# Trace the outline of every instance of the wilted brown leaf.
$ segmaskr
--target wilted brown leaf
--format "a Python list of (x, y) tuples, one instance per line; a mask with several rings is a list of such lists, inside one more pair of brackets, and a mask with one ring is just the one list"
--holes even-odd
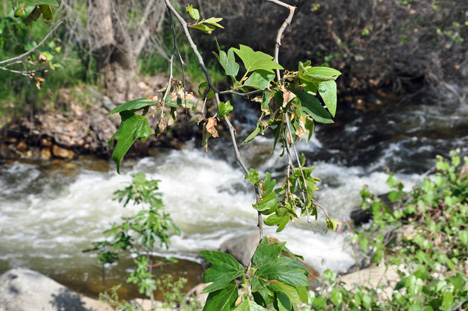
[(207, 121), (206, 128), (207, 132), (211, 134), (212, 137), (219, 137), (217, 129), (216, 130), (217, 123), (216, 119), (212, 117), (209, 117)]

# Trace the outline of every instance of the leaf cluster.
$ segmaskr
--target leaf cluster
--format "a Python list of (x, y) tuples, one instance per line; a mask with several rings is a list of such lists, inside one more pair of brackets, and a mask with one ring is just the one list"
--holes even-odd
[(180, 229), (175, 225), (170, 215), (163, 211), (164, 207), (161, 198), (162, 194), (158, 190), (158, 180), (147, 180), (144, 172), (133, 176), (134, 178), (131, 184), (123, 190), (118, 190), (114, 193), (118, 202), (124, 202), (124, 207), (131, 203), (145, 207), (134, 216), (130, 217), (122, 218), (123, 222), (120, 224), (113, 224), (112, 227), (104, 232), (105, 240), (94, 242), (93, 247), (83, 252), (98, 251), (98, 262), (103, 265), (112, 264), (119, 261), (119, 253), (124, 252), (131, 252), (136, 255), (135, 263), (137, 267), (135, 272), (132, 272), (127, 282), (136, 284), (139, 288), (140, 293), (150, 297), (156, 288), (156, 282), (151, 272), (153, 261), (150, 255), (156, 244), (163, 247), (169, 248), (171, 235), (180, 233)]
[[(285, 242), (281, 243), (273, 239), (264, 238), (259, 245), (252, 258), (252, 265), (246, 268), (241, 265), (230, 255), (222, 252), (212, 251), (201, 251), (202, 254), (213, 266), (207, 270), (204, 276), (204, 282), (212, 282), (203, 292), (210, 293), (203, 311), (227, 311), (231, 310), (244, 311), (254, 311), (265, 310), (269, 306), (273, 306), (279, 310), (298, 310), (298, 304), (307, 301), (307, 290), (309, 283), (307, 270), (285, 246)], [(242, 288), (239, 293), (238, 282)], [(286, 252), (290, 257), (284, 256)]]
[(37, 20), (42, 16), (43, 20), (46, 24), (53, 22), (53, 14), (52, 7), (57, 7), (59, 6), (56, 0), (17, 0), (14, 16), (22, 18), (25, 24), (28, 25)]

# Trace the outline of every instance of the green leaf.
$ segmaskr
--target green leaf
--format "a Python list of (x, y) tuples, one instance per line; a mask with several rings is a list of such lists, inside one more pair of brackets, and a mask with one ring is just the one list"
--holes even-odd
[(256, 301), (252, 301), (248, 298), (242, 302), (234, 311), (268, 311), (268, 309), (266, 309), (256, 303), (254, 302)]
[(125, 111), (129, 111), (134, 112), (141, 109), (146, 108), (144, 107), (155, 105), (155, 102), (147, 98), (139, 98), (141, 99), (137, 99), (130, 101), (129, 101), (114, 108), (110, 113), (110, 114), (119, 113)]
[(463, 244), (468, 244), (468, 229), (466, 229), (462, 231), (459, 231), (459, 237)]
[(307, 142), (309, 142), (313, 135), (314, 131), (314, 121), (312, 119), (308, 118), (307, 117), (305, 123), (304, 128), (308, 130)]
[(219, 104), (218, 113), (219, 117), (224, 118), (225, 118), (227, 114), (233, 110), (233, 106), (231, 105), (229, 101), (225, 102), (220, 102)]
[(207, 293), (219, 290), (225, 287), (232, 281), (244, 274), (245, 270), (243, 266), (235, 259), (230, 255), (223, 252), (215, 251), (201, 251), (201, 253), (207, 260), (214, 265), (205, 272), (204, 279), (205, 283), (212, 282), (214, 283), (205, 288), (204, 292)]
[[(136, 140), (139, 139), (143, 142), (151, 135), (154, 134), (150, 126), (147, 118), (143, 116), (134, 114), (133, 112), (126, 111), (122, 111), (120, 114), (122, 118), (122, 121), (117, 131), (111, 138), (108, 142), (109, 146), (114, 150), (112, 155), (112, 159), (114, 160), (117, 165), (117, 171), (120, 175), (120, 163), (122, 159)], [(118, 138), (117, 144), (114, 149), (114, 138)]]
[(198, 9), (194, 8), (190, 5), (189, 4), (186, 8), (186, 12), (189, 13), (189, 14), (192, 18), (198, 22), (200, 18), (200, 15)]
[(215, 98), (215, 95), (213, 91), (210, 87), (207, 81), (203, 81), (199, 86), (198, 91), (199, 95), (203, 98), (211, 99)]
[(55, 0), (22, 0), (18, 2), (18, 7), (22, 7), (24, 5), (29, 6), (44, 5), (48, 5), (58, 7), (59, 5), (57, 1)]
[(327, 218), (327, 227), (326, 232), (330, 229), (332, 229), (332, 231), (336, 231), (339, 225), (343, 224), (342, 223), (329, 218)]
[(309, 286), (310, 284), (307, 276), (306, 275), (306, 271), (302, 264), (291, 258), (285, 257), (275, 258), (270, 262), (259, 267), (255, 274), (258, 277), (269, 280), (277, 280), (291, 286)]
[(278, 227), (276, 231), (277, 232), (281, 232), (285, 227), (288, 223), (290, 218), (286, 215), (281, 217), (276, 214), (271, 214), (269, 217), (264, 220), (264, 223), (269, 226), (272, 226), (277, 225)]
[(266, 195), (270, 194), (273, 190), (276, 184), (276, 180), (274, 178), (272, 181), (271, 176), (272, 175), (268, 172), (266, 172), (266, 176), (262, 187), (265, 192), (265, 196)]
[(215, 26), (211, 25), (208, 24), (208, 25), (202, 23), (198, 23), (198, 24), (193, 25), (193, 29), (194, 28), (198, 29), (206, 33), (211, 34), (213, 30), (217, 29), (216, 28)]
[(307, 93), (294, 90), (292, 90), (294, 94), (298, 97), (301, 102), (302, 110), (308, 114), (317, 122), (328, 124), (333, 123), (330, 113), (323, 107), (318, 99), (314, 96)]
[(250, 142), (251, 141), (260, 133), (261, 129), (260, 130), (261, 122), (257, 123), (257, 127), (255, 129), (243, 142), (239, 147), (244, 145)]
[(42, 13), (43, 19), (46, 24), (51, 23), (53, 20), (53, 12), (50, 6), (42, 4), (42, 5), (39, 6)]
[(220, 50), (219, 52), (219, 56), (218, 60), (224, 69), (227, 75), (231, 76), (235, 81), (238, 73), (240, 66), (236, 63), (234, 53), (232, 48), (230, 49), (229, 49), (227, 55), (226, 52)]
[(333, 117), (334, 117), (336, 113), (337, 103), (337, 88), (335, 80), (331, 80), (329, 81), (320, 82), (319, 85), (318, 91), (322, 98), (326, 106), (330, 112)]
[(277, 292), (276, 295), (276, 305), (279, 311), (291, 311), (293, 307), (289, 298), (287, 295), (281, 292)]
[(251, 168), (249, 173), (245, 175), (245, 179), (249, 179), (254, 186), (258, 185), (259, 183), (259, 175), (257, 171), (255, 169)]
[(275, 74), (271, 72), (263, 70), (257, 70), (252, 73), (249, 78), (245, 81), (244, 85), (254, 87), (252, 88), (261, 89), (267, 89), (269, 86), (270, 82), (274, 80), (275, 76)]
[(453, 298), (453, 293), (449, 291), (447, 291), (443, 293), (443, 298), (441, 308), (441, 310), (448, 310), (453, 304), (454, 296)]
[(207, 301), (202, 311), (231, 311), (233, 308), (236, 300), (238, 296), (238, 290), (236, 282), (233, 281), (227, 285), (224, 289), (213, 292), (210, 293), (207, 298)]
[(278, 200), (275, 193), (273, 192), (268, 195), (264, 196), (258, 203), (254, 204), (253, 203), (253, 207), (257, 210), (260, 211), (265, 214), (270, 214), (274, 212), (277, 208), (278, 204)]
[(300, 79), (310, 82), (319, 83), (324, 81), (335, 80), (342, 73), (337, 70), (332, 68), (326, 67), (310, 67), (306, 66), (301, 62), (299, 62), (299, 68), (298, 75)]
[(270, 284), (270, 289), (277, 292), (281, 292), (287, 295), (290, 301), (294, 303), (300, 303), (301, 301), (295, 287), (290, 286), (283, 283), (278, 282), (274, 282)]
[(35, 6), (33, 10), (24, 21), (27, 26), (29, 25), (33, 22), (37, 20), (38, 20), (42, 13), (41, 10), (39, 6)]
[(206, 23), (223, 29), (225, 28), (217, 22), (219, 22), (224, 18), (218, 18), (212, 17), (210, 18), (209, 18), (201, 22)]
[(273, 61), (273, 57), (269, 55), (259, 51), (253, 51), (249, 46), (240, 45), (240, 49), (233, 49), (236, 54), (241, 58), (248, 73), (249, 72), (259, 70), (274, 72), (274, 69), (283, 69), (283, 67), (277, 63)]
[(296, 290), (299, 296), (300, 301), (307, 303), (308, 301), (308, 294), (307, 289), (309, 288), (302, 286), (298, 286), (300, 287), (296, 287)]
[(252, 262), (254, 266), (260, 266), (268, 263), (276, 258), (280, 254), (285, 243), (275, 243), (269, 244), (268, 239), (269, 238), (264, 238), (259, 245), (256, 250), (253, 256)]

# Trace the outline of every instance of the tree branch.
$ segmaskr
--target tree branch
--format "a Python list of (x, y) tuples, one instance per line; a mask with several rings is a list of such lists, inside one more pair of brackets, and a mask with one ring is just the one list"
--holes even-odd
[(191, 47), (197, 58), (199, 62), (199, 64), (203, 71), (210, 87), (215, 93), (219, 93), (219, 91), (213, 84), (211, 78), (207, 69), (204, 63), (204, 61), (200, 53), (199, 52), (197, 47), (192, 38), (188, 29), (188, 25), (186, 21), (182, 18), (174, 8), (171, 3), (170, 0), (164, 0), (167, 6), (170, 10), (176, 17), (183, 28), (185, 35), (187, 38)]
[[(274, 61), (278, 63), (279, 63), (279, 51), (281, 44), (281, 38), (287, 26), (291, 24), (294, 14), (296, 7), (290, 5), (278, 0), (267, 0), (265, 1), (270, 2), (286, 8), (290, 11), (288, 16), (280, 28), (277, 33), (276, 39), (276, 43), (274, 55)], [(278, 81), (281, 80), (280, 70), (278, 68), (276, 71), (277, 79)]]
[(0, 61), (0, 64), (8, 63), (14, 61), (22, 59), (37, 50), (40, 46), (44, 44), (45, 42), (51, 35), (63, 22), (64, 21), (61, 21), (42, 39), (42, 41), (33, 48), (27, 52), (21, 55), (17, 56), (13, 58), (2, 61)]

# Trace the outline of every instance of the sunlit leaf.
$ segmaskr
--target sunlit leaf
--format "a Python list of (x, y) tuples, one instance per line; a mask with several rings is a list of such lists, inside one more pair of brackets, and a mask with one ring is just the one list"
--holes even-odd
[(202, 311), (231, 311), (233, 308), (236, 300), (238, 296), (238, 290), (237, 285), (235, 281), (234, 281), (229, 284), (224, 289), (212, 292), (208, 295), (206, 303)]
[(261, 125), (262, 124), (258, 123), (256, 128), (255, 129), (243, 142), (240, 146), (242, 146), (253, 140), (260, 132), (261, 131), (260, 127)]
[(220, 102), (218, 112), (219, 117), (224, 118), (225, 118), (227, 114), (231, 112), (233, 110), (233, 106), (231, 105), (229, 101), (225, 102)]
[(249, 173), (246, 174), (244, 179), (249, 179), (254, 186), (255, 186), (259, 184), (259, 174), (255, 169), (251, 168)]
[(199, 29), (200, 30), (206, 33), (211, 34), (213, 30), (217, 29), (216, 28), (215, 26), (207, 24), (199, 23), (194, 25), (193, 24), (193, 28)]
[(205, 23), (221, 28), (225, 29), (224, 28), (224, 27), (217, 22), (219, 22), (224, 18), (218, 18), (212, 17), (210, 18), (209, 18), (203, 21), (203, 23)]
[(299, 78), (309, 82), (319, 83), (324, 81), (335, 80), (342, 73), (337, 70), (332, 68), (326, 67), (310, 67), (306, 66), (301, 62), (299, 62), (299, 69), (298, 74)]
[(294, 90), (293, 91), (301, 102), (303, 112), (304, 110), (308, 114), (317, 122), (328, 124), (333, 122), (332, 118), (330, 114), (322, 105), (318, 99), (314, 96), (310, 94)]
[(263, 70), (258, 70), (253, 72), (250, 76), (244, 83), (244, 85), (253, 87), (257, 89), (264, 89), (268, 88), (270, 82), (274, 80), (275, 76), (276, 75), (272, 72), (267, 71)]
[(234, 53), (232, 48), (230, 49), (229, 49), (227, 55), (226, 52), (220, 50), (219, 53), (219, 61), (222, 66), (225, 70), (226, 74), (230, 76), (235, 80), (239, 70), (239, 65), (236, 63)]
[[(151, 135), (153, 134), (153, 132), (146, 117), (145, 116), (137, 115), (132, 112), (126, 111), (122, 111), (120, 114), (122, 118), (122, 121), (118, 129), (108, 142), (109, 146), (114, 150), (112, 155), (112, 159), (114, 160), (117, 165), (117, 172), (120, 173), (120, 163), (122, 159), (136, 140), (139, 139), (143, 142)], [(114, 147), (114, 139), (118, 139), (117, 143)]]
[(336, 113), (337, 103), (337, 88), (335, 80), (332, 80), (328, 81), (320, 82), (319, 85), (318, 91), (324, 102), (329, 111), (333, 117), (334, 117)]
[(200, 18), (200, 15), (198, 9), (192, 7), (192, 5), (188, 5), (186, 8), (186, 12), (189, 13), (190, 16), (198, 22)]
[(141, 99), (137, 99), (129, 101), (114, 108), (110, 113), (110, 114), (119, 113), (125, 111), (131, 111), (133, 112), (144, 108), (148, 106), (151, 106), (156, 104), (155, 102), (147, 98), (139, 98)]
[(283, 69), (283, 67), (277, 63), (273, 61), (273, 57), (269, 55), (259, 51), (254, 51), (249, 47), (241, 44), (239, 49), (233, 49), (236, 54), (240, 57), (243, 62), (247, 72), (251, 72), (257, 70), (262, 70), (272, 72), (274, 72), (274, 69)]
[(275, 211), (278, 205), (278, 200), (275, 193), (273, 192), (268, 195), (262, 198), (258, 203), (252, 205), (257, 210), (262, 212), (266, 214), (269, 214)]
[(42, 4), (42, 5), (39, 6), (42, 13), (43, 19), (46, 24), (51, 23), (53, 20), (53, 12), (50, 6)]

